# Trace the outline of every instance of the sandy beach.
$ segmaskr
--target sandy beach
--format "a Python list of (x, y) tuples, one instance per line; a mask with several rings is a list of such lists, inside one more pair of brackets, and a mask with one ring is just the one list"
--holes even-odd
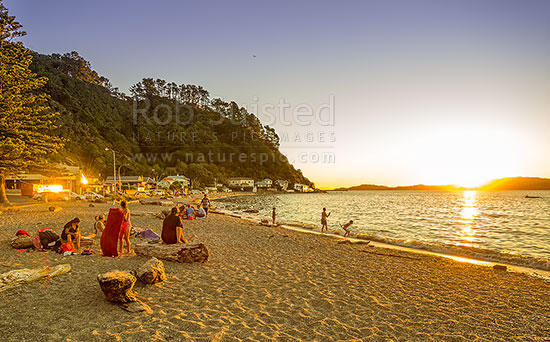
[[(2, 341), (334, 341), (550, 341), (550, 281), (437, 257), (362, 245), (339, 244), (336, 238), (262, 226), (226, 215), (211, 214), (206, 220), (184, 221), (184, 234), (206, 244), (212, 256), (206, 264), (183, 264), (165, 262), (167, 281), (157, 285), (136, 284), (137, 296), (152, 308), (152, 313), (130, 313), (106, 301), (96, 279), (97, 274), (115, 270), (132, 270), (146, 261), (147, 257), (129, 256), (114, 258), (102, 257), (97, 243), (93, 255), (61, 256), (53, 252), (42, 253), (34, 251), (19, 253), (8, 244), (18, 228), (33, 232), (38, 228), (49, 227), (59, 232), (64, 223), (77, 216), (83, 219), (81, 227), (84, 234), (92, 232), (93, 216), (109, 211), (110, 204), (97, 204), (92, 208), (86, 203), (63, 203), (61, 212), (49, 212), (46, 205), (24, 207), (20, 212), (4, 212), (0, 217), (0, 272), (68, 263), (73, 267), (70, 272), (48, 280), (26, 284), (0, 292), (0, 333)], [(162, 220), (143, 213), (162, 211), (162, 207), (130, 203), (133, 224), (139, 228), (150, 228), (160, 233)], [(134, 238), (131, 243), (144, 241)]]

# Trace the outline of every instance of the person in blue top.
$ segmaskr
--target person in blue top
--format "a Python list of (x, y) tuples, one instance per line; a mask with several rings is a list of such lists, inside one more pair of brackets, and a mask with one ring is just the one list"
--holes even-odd
[(189, 219), (189, 218), (194, 216), (194, 211), (193, 207), (189, 204), (188, 204), (186, 209), (185, 212), (188, 219)]
[(204, 209), (202, 207), (198, 206), (198, 210), (196, 216), (198, 218), (202, 218), (206, 217), (206, 213)]

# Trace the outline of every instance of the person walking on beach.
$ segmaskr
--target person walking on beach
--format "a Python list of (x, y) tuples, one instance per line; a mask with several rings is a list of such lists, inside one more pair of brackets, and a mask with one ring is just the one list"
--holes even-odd
[(119, 245), (118, 252), (122, 254), (123, 248), (123, 239), (126, 243), (126, 250), (128, 254), (131, 253), (131, 250), (129, 238), (131, 226), (131, 214), (128, 208), (126, 201), (121, 201), (121, 209), (124, 214), (124, 216), (119, 235)]
[(327, 219), (330, 215), (332, 213), (328, 213), (327, 215), (326, 208), (323, 208), (323, 210), (321, 216), (321, 234), (326, 228), (327, 234), (328, 232), (328, 226)]
[(350, 220), (349, 222), (343, 225), (340, 224), (341, 227), (344, 231), (345, 229), (344, 237), (348, 237), (350, 234), (349, 225), (350, 227), (353, 223), (353, 220)]
[(274, 226), (276, 223), (276, 209), (277, 208), (273, 207), (272, 212), (272, 222)]
[(209, 199), (208, 198), (206, 193), (201, 201), (201, 205), (204, 210), (205, 210), (206, 216), (208, 215), (208, 212), (211, 204)]

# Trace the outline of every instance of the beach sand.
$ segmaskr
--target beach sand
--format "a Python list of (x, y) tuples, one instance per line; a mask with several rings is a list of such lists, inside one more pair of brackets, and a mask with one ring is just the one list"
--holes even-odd
[[(152, 313), (130, 313), (106, 301), (96, 279), (97, 274), (115, 270), (132, 270), (146, 261), (146, 257), (128, 256), (116, 258), (101, 257), (98, 244), (92, 256), (79, 255), (63, 257), (53, 252), (17, 252), (8, 243), (18, 229), (34, 232), (37, 228), (50, 227), (59, 232), (64, 223), (76, 216), (81, 217), (83, 234), (91, 233), (94, 215), (108, 212), (109, 204), (98, 204), (92, 209), (85, 203), (64, 203), (60, 212), (49, 212), (46, 205), (25, 207), (19, 212), (4, 212), (0, 217), (0, 273), (20, 268), (31, 268), (68, 263), (73, 267), (70, 272), (48, 280), (26, 284), (0, 292), (0, 341), (350, 341), (550, 341), (550, 281), (432, 256), (361, 245), (339, 244), (336, 238), (262, 226), (231, 217), (212, 214), (206, 220), (184, 221), (184, 233), (195, 235), (194, 241), (204, 242), (210, 250), (210, 260), (204, 264), (183, 264), (165, 262), (167, 281), (157, 285), (136, 284), (137, 296), (152, 308)], [(153, 228), (160, 233), (161, 219), (139, 213), (161, 211), (162, 207), (131, 204), (133, 224), (140, 228)]]

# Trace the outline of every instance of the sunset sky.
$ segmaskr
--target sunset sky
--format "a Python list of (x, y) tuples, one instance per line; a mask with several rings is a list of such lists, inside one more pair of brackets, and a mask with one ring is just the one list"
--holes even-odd
[[(283, 139), (281, 150), (319, 187), (347, 186), (365, 183), (390, 185), (427, 184), (476, 185), (490, 179), (511, 176), (550, 177), (550, 1), (465, 0), (457, 1), (301, 1), (264, 2), (260, 1), (71, 1), (5, 0), (4, 4), (29, 34), (22, 39), (26, 46), (41, 53), (63, 53), (75, 50), (92, 63), (92, 67), (123, 91), (144, 77), (162, 78), (170, 81), (202, 85), (212, 96), (234, 101), (257, 113), (264, 123), (272, 125)], [(334, 104), (334, 123), (330, 122), (326, 108), (320, 120), (301, 118), (290, 120), (293, 112), (319, 108), (332, 100)], [(290, 105), (284, 118), (254, 110), (270, 104), (276, 106), (282, 100)], [(294, 124), (284, 125), (287, 119)]]

